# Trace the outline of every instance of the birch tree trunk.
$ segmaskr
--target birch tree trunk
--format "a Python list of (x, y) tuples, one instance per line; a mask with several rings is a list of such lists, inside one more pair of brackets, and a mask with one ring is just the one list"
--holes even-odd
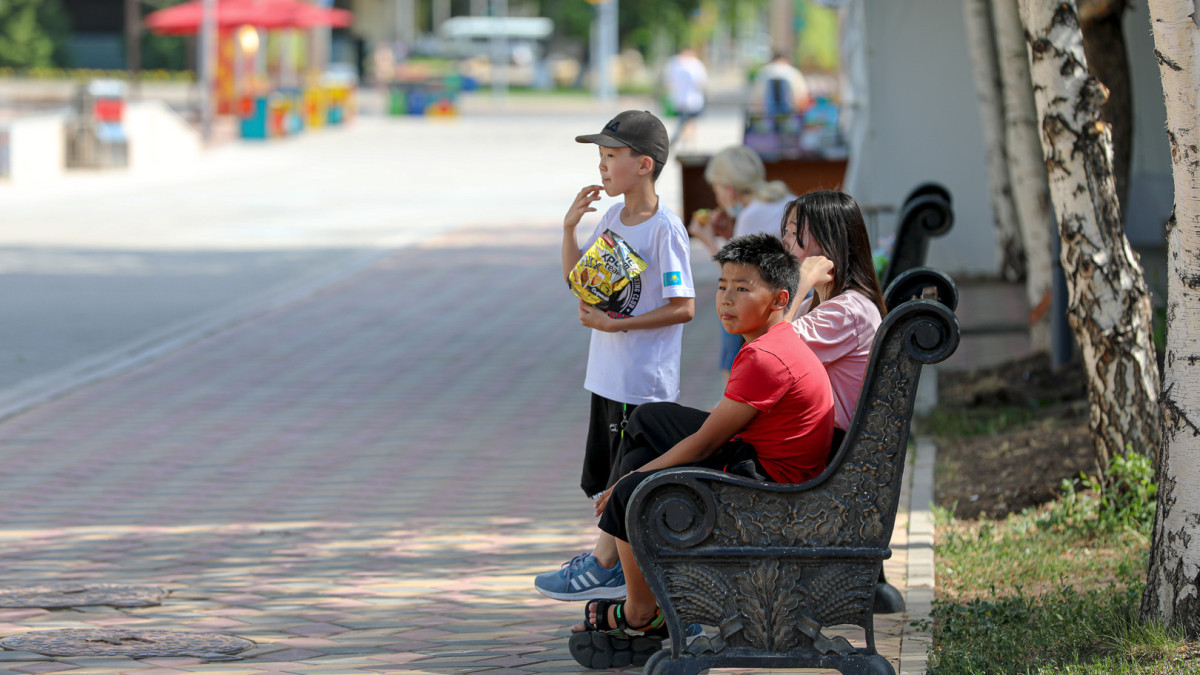
[(1200, 639), (1200, 544), (1200, 470), (1200, 380), (1196, 376), (1196, 366), (1200, 361), (1200, 132), (1197, 128), (1200, 73), (1196, 50), (1200, 49), (1200, 30), (1194, 5), (1173, 0), (1149, 0), (1150, 14), (1167, 112), (1167, 132), (1172, 153), (1176, 208), (1167, 228), (1168, 292), (1168, 326), (1162, 398), (1163, 438), (1158, 471), (1159, 493), (1147, 579), (1141, 607), (1142, 620), (1160, 619), (1171, 626), (1184, 628), (1189, 639)]
[(963, 0), (964, 18), (977, 92), (984, 137), (990, 188), (997, 239), (1001, 253), (1000, 274), (1002, 278), (1013, 281), (1026, 278), (1025, 253), (1016, 213), (1012, 187), (1009, 175), (1002, 96), (1002, 83), (1000, 74), (990, 7), (991, 0)]
[(1016, 0), (990, 0), (1002, 81), (1010, 175), (1026, 256), (1026, 295), (1030, 309), (1030, 340), (1033, 351), (1050, 352), (1052, 343), (1050, 306), (1052, 279), (1051, 275), (1052, 235), (1051, 201), (1046, 168), (1039, 139), (1036, 110), (1024, 30)]
[(1151, 305), (1142, 270), (1125, 237), (1113, 183), (1109, 129), (1098, 117), (1106, 95), (1105, 87), (1088, 74), (1074, 0), (1019, 0), (1029, 42), (1029, 56), (1036, 104), (1041, 122), (1041, 141), (1062, 243), (1061, 259), (1068, 285), (1068, 318), (1080, 347), (1088, 384), (1092, 435), (1100, 467), (1107, 473), (1110, 458), (1131, 449), (1155, 460), (1160, 439), (1158, 401), (1159, 378), (1151, 333)]

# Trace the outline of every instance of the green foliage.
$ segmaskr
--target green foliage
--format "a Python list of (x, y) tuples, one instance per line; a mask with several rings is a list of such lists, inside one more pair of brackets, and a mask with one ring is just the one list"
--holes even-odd
[(803, 26), (797, 41), (795, 60), (798, 65), (806, 71), (817, 71), (831, 73), (837, 73), (839, 58), (839, 21), (837, 10), (822, 6), (811, 0), (800, 5), (798, 9)]
[(67, 61), (66, 45), (69, 29), (59, 0), (6, 0), (0, 3), (0, 67), (25, 68), (45, 68), (65, 65)]
[(1154, 469), (1149, 459), (1131, 451), (1124, 456), (1115, 456), (1110, 463), (1108, 485), (1102, 479), (1083, 474), (1077, 479), (1063, 481), (1061, 488), (1063, 495), (1043, 516), (1041, 522), (1044, 526), (1072, 530), (1085, 535), (1091, 535), (1125, 529), (1148, 533), (1154, 518), (1157, 492)]
[(680, 48), (694, 41), (690, 19), (700, 10), (701, 0), (672, 0), (651, 2), (626, 2), (621, 4), (618, 18), (620, 39), (622, 47), (631, 47), (647, 54), (656, 34), (661, 31), (668, 34), (672, 42)]
[(1165, 353), (1167, 324), (1166, 319), (1166, 310), (1165, 306), (1159, 306), (1155, 305), (1153, 309), (1152, 316), (1152, 339), (1156, 349), (1160, 355)]
[[(17, 69), (0, 66), (0, 78), (20, 78), (36, 80), (61, 81), (70, 81), (78, 83), (85, 83), (94, 79), (112, 79), (123, 80), (128, 79), (129, 74), (127, 70), (77, 69), (47, 68), (38, 67), (25, 69)], [(187, 71), (146, 70), (139, 73), (139, 79), (144, 82), (194, 82), (194, 73)]]
[(928, 672), (939, 675), (953, 673), (1014, 673), (1059, 670), (1067, 666), (1083, 666), (1113, 644), (1114, 628), (1133, 625), (1142, 588), (1139, 582), (1122, 587), (1116, 583), (1082, 592), (1065, 583), (1035, 598), (1022, 592), (989, 600), (979, 598), (963, 603), (935, 601), (932, 611), (935, 644), (930, 654)]
[(170, 36), (158, 35), (150, 31), (143, 31), (141, 38), (141, 69), (146, 70), (156, 70), (179, 71), (186, 69), (188, 64), (187, 52), (188, 40), (182, 36)]
[(1088, 476), (1064, 483), (1064, 496), (1049, 508), (1012, 515), (1003, 521), (955, 522), (952, 509), (935, 509), (939, 593), (931, 612), (932, 621), (920, 624), (934, 633), (928, 672), (939, 673), (1200, 673), (1200, 646), (1187, 643), (1182, 633), (1138, 621), (1137, 616), (1142, 590), (1156, 495), (1153, 470), (1147, 458), (1131, 452), (1112, 461), (1108, 485)]
[[(679, 48), (703, 36), (692, 34), (695, 21), (703, 9), (720, 14), (734, 23), (748, 9), (757, 9), (765, 5), (766, 0), (656, 0), (652, 2), (627, 0), (619, 3), (618, 18), (618, 39), (622, 48), (635, 48), (647, 54), (657, 35), (665, 33), (670, 43)], [(554, 19), (556, 34), (587, 44), (596, 9), (587, 0), (540, 0), (538, 6), (539, 15)]]

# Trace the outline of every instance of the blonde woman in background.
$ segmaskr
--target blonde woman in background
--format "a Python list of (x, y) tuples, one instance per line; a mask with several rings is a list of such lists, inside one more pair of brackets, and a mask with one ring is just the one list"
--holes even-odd
[[(764, 164), (756, 152), (747, 146), (733, 146), (724, 149), (710, 159), (705, 170), (705, 178), (712, 189), (719, 208), (713, 211), (701, 210), (692, 215), (688, 228), (691, 234), (706, 245), (711, 255), (715, 255), (728, 238), (761, 232), (778, 236), (788, 203), (795, 198), (782, 181), (766, 182)], [(728, 333), (721, 328), (722, 334), (719, 367), (727, 376), (735, 357), (744, 342), (741, 336)], [(727, 237), (720, 236), (721, 222), (727, 218), (732, 220), (732, 228)]]

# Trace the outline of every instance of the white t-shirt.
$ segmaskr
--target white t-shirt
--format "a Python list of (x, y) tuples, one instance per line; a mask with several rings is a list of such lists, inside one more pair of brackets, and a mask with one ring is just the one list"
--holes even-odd
[(680, 112), (692, 113), (701, 111), (705, 105), (704, 89), (707, 82), (707, 70), (700, 60), (692, 56), (676, 55), (669, 59), (665, 69), (664, 78), (672, 105)]
[[(677, 400), (679, 395), (681, 348), (683, 323), (664, 327), (612, 333), (592, 330), (584, 389), (613, 401), (630, 404)], [(621, 237), (648, 263), (648, 268), (634, 279), (624, 307), (618, 311), (630, 316), (641, 315), (665, 305), (674, 297), (694, 297), (695, 293), (690, 264), (690, 246), (687, 232), (678, 216), (661, 205), (659, 211), (648, 220), (632, 227), (623, 224), (619, 215), (625, 204), (619, 202), (607, 211), (580, 250), (585, 250), (608, 228)]]
[(753, 201), (742, 209), (735, 220), (733, 231), (734, 237), (761, 232), (780, 237), (782, 221), (787, 205), (795, 197), (789, 196), (774, 202)]

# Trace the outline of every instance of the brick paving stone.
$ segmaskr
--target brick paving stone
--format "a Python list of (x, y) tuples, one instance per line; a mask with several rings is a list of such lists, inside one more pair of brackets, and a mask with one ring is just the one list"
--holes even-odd
[(46, 673), (78, 670), (77, 666), (64, 663), (46, 662), (14, 667), (11, 669), (16, 672), (33, 674), (38, 673)]

